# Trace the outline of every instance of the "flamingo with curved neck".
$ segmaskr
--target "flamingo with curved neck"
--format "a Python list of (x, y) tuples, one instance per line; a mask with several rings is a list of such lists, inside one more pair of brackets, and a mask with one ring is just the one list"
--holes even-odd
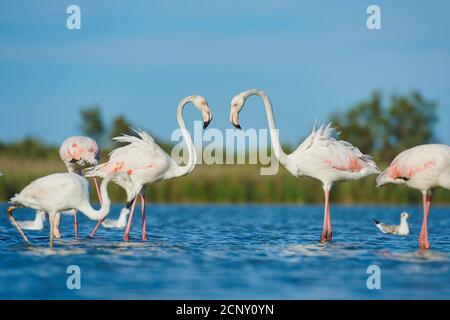
[(231, 101), (230, 121), (236, 128), (241, 129), (239, 122), (239, 112), (243, 109), (246, 99), (255, 95), (260, 97), (263, 101), (267, 116), (271, 139), (272, 146), (276, 157), (283, 166), (293, 175), (297, 177), (304, 176), (309, 176), (322, 182), (325, 198), (324, 221), (322, 234), (320, 240), (323, 242), (331, 241), (332, 237), (332, 228), (330, 214), (329, 196), (333, 184), (338, 181), (353, 180), (360, 179), (373, 174), (378, 174), (379, 170), (370, 156), (364, 154), (357, 148), (352, 145), (348, 142), (336, 139), (336, 130), (331, 125), (314, 128), (312, 132), (298, 147), (293, 153), (287, 154), (283, 151), (280, 143), (278, 130), (275, 122), (272, 105), (269, 98), (263, 91), (256, 89), (252, 89), (241, 93), (235, 96)]
[(110, 211), (110, 201), (107, 190), (107, 185), (116, 175), (109, 175), (103, 180), (100, 187), (100, 191), (103, 201), (100, 209), (96, 210), (92, 207), (89, 198), (89, 184), (86, 178), (74, 173), (57, 173), (42, 177), (32, 182), (19, 193), (10, 199), (12, 206), (7, 209), (7, 214), (11, 222), (17, 229), (27, 245), (31, 245), (29, 241), (14, 218), (11, 212), (20, 207), (28, 207), (39, 211), (48, 213), (50, 222), (50, 246), (53, 246), (54, 228), (55, 218), (63, 211), (73, 209), (78, 210), (87, 216), (90, 220), (97, 220), (104, 219)]
[[(85, 168), (97, 165), (100, 157), (100, 151), (98, 145), (94, 139), (86, 136), (71, 136), (64, 140), (59, 149), (59, 154), (66, 167), (68, 172), (75, 173), (79, 175), (83, 175), (81, 171)], [(27, 221), (17, 221), (23, 230), (42, 230), (44, 226), (43, 221), (45, 219), (45, 215), (40, 212), (36, 212), (35, 220)], [(60, 215), (62, 214), (56, 216), (54, 227), (54, 236), (59, 239), (61, 236), (59, 229)], [(73, 214), (74, 220), (74, 229), (75, 239), (78, 239), (78, 223), (76, 210), (69, 212), (65, 212)], [(101, 197), (98, 183), (95, 177), (93, 179), (99, 201), (101, 202)]]
[[(125, 183), (120, 179), (114, 179), (114, 182), (123, 188), (127, 194), (127, 208), (130, 212), (123, 238), (128, 241), (133, 217), (138, 197), (140, 197), (142, 214), (142, 240), (147, 240), (145, 201), (145, 186), (150, 183), (161, 180), (165, 180), (186, 175), (190, 173), (195, 167), (197, 161), (197, 157), (194, 145), (190, 134), (186, 127), (183, 115), (183, 110), (187, 104), (192, 103), (202, 114), (204, 124), (202, 128), (206, 129), (212, 119), (212, 114), (207, 102), (203, 97), (194, 95), (186, 97), (180, 101), (176, 113), (178, 122), (182, 135), (187, 147), (188, 157), (187, 165), (182, 166), (178, 165), (154, 140), (146, 131), (140, 130), (135, 130), (138, 136), (122, 135), (113, 139), (127, 145), (113, 150), (107, 162), (96, 166), (87, 172), (86, 176), (91, 177), (103, 177), (113, 172), (122, 172), (127, 173), (133, 184)], [(101, 219), (92, 232), (91, 236), (92, 238), (103, 221)]]

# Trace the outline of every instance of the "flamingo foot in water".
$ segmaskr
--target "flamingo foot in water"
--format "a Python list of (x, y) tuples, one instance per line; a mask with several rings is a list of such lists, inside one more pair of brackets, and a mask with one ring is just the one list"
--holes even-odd
[(428, 239), (422, 236), (420, 236), (419, 241), (419, 245), (420, 249), (430, 249), (431, 247), (429, 242)]
[(321, 236), (320, 241), (322, 243), (330, 242), (332, 239), (332, 232), (330, 231), (331, 232), (327, 231), (324, 231)]

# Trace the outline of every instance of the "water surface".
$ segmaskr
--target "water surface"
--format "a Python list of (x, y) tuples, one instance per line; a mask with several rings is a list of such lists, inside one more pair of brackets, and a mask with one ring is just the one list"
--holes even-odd
[[(123, 230), (100, 228), (95, 239), (87, 237), (95, 224), (80, 215), (80, 240), (74, 241), (72, 217), (63, 215), (61, 225), (63, 239), (56, 241), (54, 250), (48, 249), (48, 223), (43, 231), (25, 231), (35, 248), (27, 249), (4, 213), (7, 205), (1, 205), (0, 226), (0, 298), (47, 299), (307, 299), (450, 299), (450, 207), (433, 207), (430, 215), (429, 232), (432, 249), (426, 252), (419, 252), (417, 242), (422, 216), (420, 207), (332, 206), (333, 243), (325, 245), (319, 244), (323, 215), (322, 206), (149, 205), (149, 241), (140, 242), (140, 214), (137, 210), (129, 244), (122, 241)], [(370, 219), (375, 218), (388, 223), (398, 223), (400, 213), (404, 210), (409, 211), (411, 235), (407, 237), (383, 235), (374, 226)], [(366, 283), (368, 275), (365, 270), (371, 265), (378, 265), (381, 270), (381, 290), (368, 290)], [(66, 285), (67, 277), (66, 270), (72, 264), (81, 268), (81, 290), (69, 290)], [(19, 209), (16, 214), (17, 219), (29, 219), (35, 216), (29, 209)], [(111, 214), (114, 218), (118, 215), (121, 206), (115, 206)]]

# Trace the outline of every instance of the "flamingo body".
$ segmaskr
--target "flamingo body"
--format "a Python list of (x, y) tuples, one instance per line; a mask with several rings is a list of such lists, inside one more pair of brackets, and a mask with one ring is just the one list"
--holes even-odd
[(337, 134), (335, 129), (330, 124), (326, 126), (320, 126), (318, 129), (314, 128), (312, 132), (299, 146), (293, 153), (287, 155), (286, 166), (291, 173), (295, 176), (308, 176), (321, 181), (323, 185), (331, 185), (335, 182), (340, 181), (357, 180), (372, 174), (378, 174), (379, 170), (376, 164), (370, 156), (364, 154), (357, 148), (348, 142), (336, 139)]
[(116, 173), (120, 172), (128, 174), (133, 183), (130, 184), (125, 180), (117, 178), (113, 181), (123, 188), (127, 194), (127, 202), (129, 202), (138, 194), (142, 191), (144, 185), (164, 178), (169, 169), (174, 168), (178, 165), (170, 157), (154, 140), (148, 133), (142, 130), (136, 130), (138, 137), (128, 135), (112, 138), (116, 141), (128, 144), (124, 146), (116, 149), (110, 153), (108, 162), (99, 165), (89, 170), (86, 174), (87, 177), (104, 177), (112, 173)]
[(400, 184), (404, 184), (411, 188), (422, 191), (426, 191), (439, 186), (450, 190), (450, 146), (439, 144), (428, 144), (417, 146), (406, 150), (397, 155), (387, 169), (383, 171), (377, 179), (377, 185), (381, 186), (388, 183)]
[(61, 211), (72, 209), (78, 210), (85, 214), (89, 219), (98, 220), (105, 218), (109, 212), (110, 206), (110, 201), (107, 192), (107, 185), (113, 177), (112, 175), (105, 178), (101, 185), (101, 194), (104, 199), (100, 210), (93, 209), (89, 200), (89, 182), (83, 177), (74, 173), (56, 173), (38, 179), (32, 182), (28, 185), (19, 193), (10, 199), (12, 206), (7, 211), (9, 217), (11, 221), (18, 230), (28, 245), (30, 243), (23, 233), (20, 227), (12, 216), (12, 211), (19, 207), (26, 207), (34, 209), (39, 212), (46, 212), (49, 214), (50, 226), (50, 245), (52, 246), (53, 242), (54, 228), (54, 221)]

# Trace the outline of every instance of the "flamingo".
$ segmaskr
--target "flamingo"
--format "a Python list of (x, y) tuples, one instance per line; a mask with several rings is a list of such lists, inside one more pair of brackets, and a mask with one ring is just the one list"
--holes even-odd
[(252, 89), (241, 93), (235, 96), (231, 101), (230, 121), (236, 128), (241, 129), (239, 122), (239, 113), (242, 109), (247, 98), (254, 95), (259, 96), (263, 101), (267, 116), (272, 145), (275, 156), (282, 165), (295, 177), (308, 176), (320, 181), (322, 185), (325, 197), (324, 219), (323, 228), (320, 240), (323, 243), (332, 240), (332, 228), (330, 216), (330, 206), (329, 201), (330, 191), (334, 183), (339, 181), (356, 180), (366, 177), (373, 174), (378, 174), (379, 170), (370, 156), (364, 154), (357, 148), (348, 142), (340, 140), (336, 140), (335, 135), (337, 135), (335, 129), (331, 127), (331, 123), (326, 126), (314, 127), (311, 133), (298, 147), (295, 151), (290, 154), (285, 154), (280, 145), (278, 130), (276, 126), (271, 103), (268, 96), (263, 91), (256, 89)]
[[(110, 201), (107, 190), (107, 186), (111, 179), (115, 177), (114, 175), (107, 176), (101, 183), (100, 191), (103, 201), (100, 210), (93, 209), (89, 200), (89, 184), (86, 178), (74, 173), (55, 173), (35, 180), (28, 185), (19, 193), (10, 199), (12, 206), (7, 209), (7, 214), (11, 222), (16, 228), (27, 245), (31, 247), (31, 244), (12, 215), (13, 211), (20, 207), (26, 207), (34, 209), (40, 212), (48, 212), (50, 223), (50, 247), (53, 247), (54, 225), (57, 216), (64, 210), (76, 209), (86, 215), (89, 219), (94, 220), (103, 219), (109, 213), (110, 207)], [(122, 180), (126, 180), (125, 176)]]
[[(70, 136), (62, 144), (59, 151), (60, 156), (66, 167), (69, 172), (82, 175), (82, 170), (85, 168), (97, 165), (100, 157), (100, 152), (96, 141), (89, 137), (83, 136)], [(29, 221), (16, 221), (22, 229), (29, 230), (43, 230), (43, 222), (45, 218), (45, 213), (40, 212), (36, 212), (35, 220)], [(58, 215), (55, 220), (54, 229), (55, 227), (54, 234), (56, 238), (60, 238), (59, 223), (60, 215)], [(78, 224), (76, 210), (73, 210), (75, 239), (78, 239)], [(101, 202), (100, 192), (97, 180), (94, 176), (93, 180), (100, 202)]]
[(419, 240), (419, 245), (420, 249), (429, 249), (428, 232), (427, 222), (432, 200), (432, 189), (439, 187), (450, 189), (450, 146), (439, 144), (424, 144), (406, 150), (397, 155), (387, 169), (380, 174), (377, 179), (377, 186), (380, 187), (388, 183), (399, 184), (404, 184), (411, 188), (421, 191), (423, 203), (423, 220)]
[[(126, 191), (127, 197), (127, 209), (131, 208), (123, 238), (125, 242), (128, 241), (132, 221), (137, 200), (140, 196), (142, 215), (142, 241), (147, 240), (145, 201), (145, 186), (150, 183), (160, 180), (164, 180), (182, 176), (189, 174), (194, 168), (196, 164), (197, 158), (194, 145), (189, 132), (186, 127), (183, 117), (183, 109), (188, 103), (192, 103), (202, 114), (204, 123), (203, 128), (207, 128), (212, 119), (212, 114), (207, 102), (202, 96), (188, 96), (181, 100), (177, 109), (177, 120), (187, 147), (189, 158), (187, 164), (183, 166), (178, 165), (153, 139), (148, 133), (142, 130), (135, 130), (139, 137), (124, 135), (114, 138), (115, 141), (128, 144), (112, 151), (108, 162), (99, 165), (94, 167), (85, 174), (89, 177), (103, 177), (113, 172), (124, 172), (128, 174), (133, 183), (131, 188), (117, 179), (113, 180)], [(93, 237), (98, 228), (104, 221), (100, 220), (92, 232), (90, 237)]]

